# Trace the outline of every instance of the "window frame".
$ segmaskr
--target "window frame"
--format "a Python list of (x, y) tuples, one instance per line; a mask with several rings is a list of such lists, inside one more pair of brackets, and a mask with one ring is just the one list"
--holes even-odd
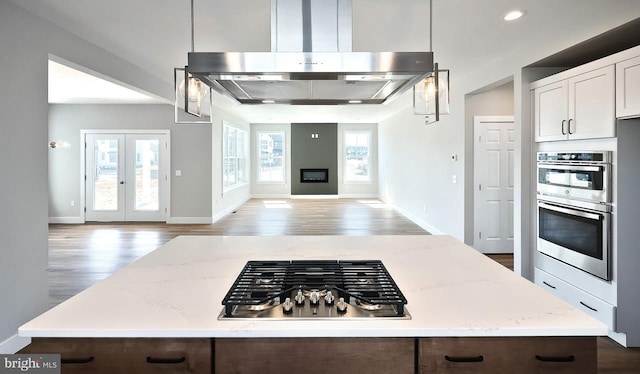
[[(261, 184), (287, 184), (286, 171), (286, 131), (282, 130), (259, 130), (255, 132), (256, 138), (255, 142), (256, 148), (256, 183)], [(282, 154), (278, 157), (282, 159), (282, 165), (281, 180), (276, 181), (270, 180), (261, 180), (261, 169), (262, 165), (261, 150), (261, 135), (266, 135), (269, 134), (276, 134), (281, 135), (282, 139)]]
[[(230, 123), (224, 122), (222, 132), (222, 186), (223, 193), (225, 193), (246, 185), (249, 183), (248, 178), (250, 172), (248, 162), (248, 145), (249, 141), (248, 136), (248, 132)], [(226, 166), (231, 159), (235, 160), (234, 163), (234, 178), (235, 182), (231, 184), (228, 183), (229, 178), (226, 170)], [(235, 155), (229, 157), (229, 136), (233, 131), (235, 143), (233, 147)]]
[[(373, 184), (372, 165), (373, 130), (343, 130), (342, 153), (342, 165), (343, 163), (342, 180), (343, 184)], [(359, 134), (357, 135), (366, 134), (367, 136), (367, 164), (368, 168), (367, 175), (367, 180), (359, 180), (349, 179), (350, 177), (348, 172), (347, 147), (348, 145), (347, 140), (348, 134)]]

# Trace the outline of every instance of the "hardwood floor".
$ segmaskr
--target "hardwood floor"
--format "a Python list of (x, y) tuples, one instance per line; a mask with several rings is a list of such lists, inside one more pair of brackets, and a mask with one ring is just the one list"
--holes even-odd
[[(236, 211), (212, 225), (169, 225), (162, 223), (109, 224), (101, 223), (78, 225), (50, 224), (49, 243), (49, 265), (50, 307), (54, 306), (78, 293), (179, 235), (246, 235), (250, 236), (295, 235), (429, 235), (424, 230), (380, 201), (371, 199), (307, 200), (271, 199), (252, 199)], [(598, 374), (613, 374), (640, 373), (640, 348), (625, 349), (608, 338), (598, 338)], [(489, 256), (513, 271), (513, 255), (498, 254)]]

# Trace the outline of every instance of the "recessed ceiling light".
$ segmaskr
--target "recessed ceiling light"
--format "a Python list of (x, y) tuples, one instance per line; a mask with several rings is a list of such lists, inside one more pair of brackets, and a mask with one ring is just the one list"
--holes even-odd
[(518, 19), (522, 17), (525, 13), (525, 11), (521, 10), (514, 10), (507, 12), (503, 17), (503, 19), (506, 21), (513, 21)]

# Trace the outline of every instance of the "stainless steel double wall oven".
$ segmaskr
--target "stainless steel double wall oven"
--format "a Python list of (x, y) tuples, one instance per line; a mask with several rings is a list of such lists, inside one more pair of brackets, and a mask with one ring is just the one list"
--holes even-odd
[(537, 157), (537, 179), (538, 225), (537, 248), (539, 252), (606, 280), (611, 280), (610, 256), (611, 240), (611, 176), (612, 168), (610, 151), (586, 152), (538, 152)]

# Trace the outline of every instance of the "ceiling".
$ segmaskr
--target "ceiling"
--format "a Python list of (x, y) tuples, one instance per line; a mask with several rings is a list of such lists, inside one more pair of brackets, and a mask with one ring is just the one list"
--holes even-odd
[[(458, 0), (433, 0), (434, 15), (433, 30), (433, 51), (441, 66), (451, 69), (453, 79), (463, 79), (480, 66), (488, 66), (502, 56), (527, 55), (527, 50), (540, 45), (554, 47), (577, 44), (576, 36), (593, 31), (593, 36), (639, 17), (640, 11), (637, 0), (616, 0), (616, 7), (600, 0), (492, 0), (480, 1)], [(172, 85), (174, 67), (185, 66), (190, 45), (190, 27), (189, 0), (11, 0), (16, 4), (132, 63)], [(195, 22), (195, 51), (270, 51), (270, 5), (268, 0), (194, 0), (196, 13)], [(354, 9), (354, 50), (405, 50), (428, 50), (428, 0), (352, 0)], [(410, 100), (401, 98), (387, 105), (335, 106), (329, 110), (325, 107), (294, 107), (283, 105), (240, 106), (216, 94), (214, 98), (216, 105), (250, 122), (302, 122), (311, 117), (316, 121), (379, 122), (410, 104)], [(526, 9), (526, 17), (508, 24), (501, 19), (505, 12), (514, 8)], [(100, 89), (84, 88), (78, 91), (96, 94)], [(546, 56), (539, 56), (527, 63), (532, 63)], [(72, 75), (65, 75), (69, 82), (75, 79)], [(380, 25), (393, 25), (393, 27), (376, 27)]]

